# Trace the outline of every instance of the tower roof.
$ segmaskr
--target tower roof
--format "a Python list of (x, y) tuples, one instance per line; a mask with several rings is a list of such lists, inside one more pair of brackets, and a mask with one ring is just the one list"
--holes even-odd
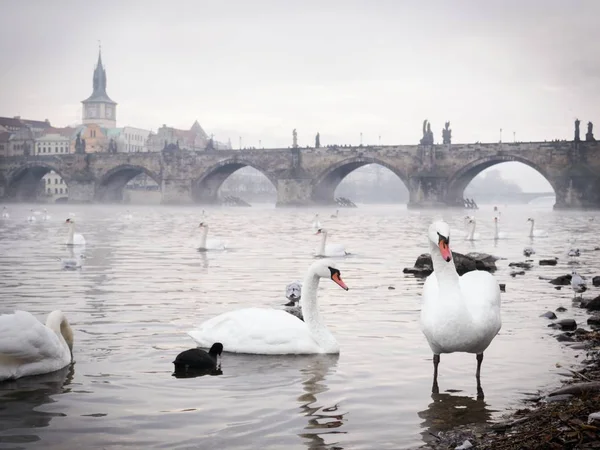
[(106, 92), (107, 79), (106, 72), (103, 66), (101, 56), (101, 48), (99, 52), (97, 64), (94, 71), (93, 78), (93, 92), (90, 97), (83, 101), (83, 103), (106, 103), (117, 104), (113, 100), (109, 98)]

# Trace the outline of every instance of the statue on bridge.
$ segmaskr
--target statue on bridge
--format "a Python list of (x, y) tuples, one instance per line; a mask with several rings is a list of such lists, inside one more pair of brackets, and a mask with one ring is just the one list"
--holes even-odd
[(112, 137), (109, 142), (108, 151), (108, 153), (117, 153), (117, 147), (116, 143)]
[(293, 129), (293, 148), (298, 148), (297, 137), (297, 133), (296, 129)]
[(426, 118), (423, 123), (423, 136), (419, 143), (422, 145), (433, 145), (434, 141), (433, 134), (431, 130), (431, 125)]
[(451, 129), (449, 129), (450, 123), (451, 122), (446, 122), (445, 125), (444, 129), (442, 130), (443, 144), (451, 144)]
[(75, 144), (75, 153), (78, 154), (85, 154), (85, 149), (86, 145), (85, 141), (86, 140), (81, 138), (81, 131), (77, 133)]
[(595, 139), (593, 135), (593, 124), (590, 120), (590, 122), (588, 122), (588, 127), (586, 135), (586, 141), (591, 142), (595, 141)]
[(321, 147), (320, 142), (320, 135), (319, 131), (316, 135), (315, 140), (315, 148), (319, 148)]
[(581, 120), (577, 119), (575, 121), (575, 130), (574, 141), (576, 142), (580, 142), (580, 121)]

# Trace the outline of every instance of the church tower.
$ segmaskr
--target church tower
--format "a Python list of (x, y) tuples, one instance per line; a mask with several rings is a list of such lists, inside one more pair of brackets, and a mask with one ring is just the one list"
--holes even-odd
[(106, 72), (103, 66), (101, 58), (101, 49), (99, 52), (98, 61), (93, 74), (93, 92), (91, 96), (82, 102), (83, 106), (83, 111), (82, 124), (96, 124), (106, 128), (116, 128), (116, 107), (117, 103), (110, 99), (106, 92), (106, 87), (107, 81)]

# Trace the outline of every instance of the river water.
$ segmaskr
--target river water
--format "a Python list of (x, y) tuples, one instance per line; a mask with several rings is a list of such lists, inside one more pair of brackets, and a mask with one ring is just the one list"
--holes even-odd
[[(565, 253), (571, 245), (590, 250), (598, 245), (597, 226), (600, 214), (585, 212), (553, 212), (550, 205), (501, 207), (501, 230), (511, 233), (511, 239), (494, 242), (492, 205), (476, 212), (481, 240), (469, 244), (462, 239), (464, 210), (444, 211), (443, 216), (453, 227), (452, 250), (462, 252), (485, 251), (508, 259), (498, 261), (497, 279), (507, 287), (502, 296), (503, 328), (485, 354), (482, 371), (485, 400), (476, 401), (475, 356), (463, 354), (441, 355), (439, 395), (431, 396), (432, 354), (419, 328), (419, 304), (423, 281), (401, 272), (428, 248), (426, 228), (441, 212), (407, 210), (404, 205), (367, 206), (341, 210), (338, 219), (329, 219), (332, 209), (319, 209), (322, 224), (329, 229), (331, 242), (343, 243), (352, 254), (335, 262), (350, 290), (346, 292), (325, 280), (319, 290), (321, 312), (341, 347), (340, 356), (266, 356), (222, 354), (222, 375), (183, 379), (172, 377), (172, 361), (179, 352), (195, 346), (185, 331), (216, 314), (247, 306), (282, 307), (285, 285), (303, 277), (319, 239), (310, 229), (315, 210), (276, 209), (272, 207), (206, 209), (211, 235), (228, 241), (228, 251), (201, 253), (196, 251), (201, 208), (82, 205), (49, 205), (49, 221), (26, 222), (31, 205), (8, 205), (12, 218), (0, 221), (0, 313), (24, 308), (43, 321), (51, 310), (62, 308), (75, 331), (74, 365), (58, 373), (0, 384), (0, 448), (282, 449), (394, 449), (419, 447), (431, 434), (458, 424), (487, 422), (518, 405), (524, 394), (557, 384), (564, 368), (576, 363), (575, 352), (557, 343), (541, 313), (564, 305), (569, 310), (561, 315), (584, 323), (583, 314), (572, 307), (570, 287), (558, 291), (539, 277), (570, 273), (572, 265)], [(534, 240), (535, 257), (559, 256), (557, 267), (535, 266), (524, 275), (510, 277), (509, 261), (523, 261), (522, 248), (530, 243), (526, 218), (534, 215), (537, 227), (548, 230), (550, 238)], [(62, 270), (59, 258), (67, 257), (65, 220), (70, 214), (87, 241), (82, 269), (73, 271)], [(582, 275), (593, 275), (600, 252), (588, 251), (575, 261)]]

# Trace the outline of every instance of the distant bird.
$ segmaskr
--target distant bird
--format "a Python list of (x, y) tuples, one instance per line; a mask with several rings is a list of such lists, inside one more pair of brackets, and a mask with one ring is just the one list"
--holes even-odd
[(81, 246), (87, 245), (85, 239), (83, 235), (75, 232), (75, 221), (69, 217), (65, 222), (69, 227), (68, 235), (67, 238), (66, 245), (70, 246), (74, 245)]
[(523, 250), (523, 255), (527, 257), (529, 257), (534, 254), (536, 253), (534, 249), (535, 248), (529, 247), (525, 247)]
[(130, 210), (127, 210), (125, 216), (124, 214), (124, 219), (129, 220), (131, 220), (133, 217), (131, 213), (130, 214)]
[(580, 250), (577, 248), (571, 248), (568, 252), (568, 256), (573, 258), (574, 257), (579, 257), (580, 255)]
[(42, 220), (47, 221), (51, 219), (51, 216), (47, 213), (47, 209), (44, 208), (42, 219)]
[(587, 286), (585, 281), (576, 271), (572, 271), (571, 282), (571, 286), (572, 288), (576, 295), (581, 294), (587, 290)]
[(338, 218), (339, 213), (339, 209), (337, 210), (336, 210), (335, 214), (333, 214), (329, 217), (334, 218)]
[(30, 209), (30, 214), (27, 219), (30, 222), (35, 222), (36, 220), (36, 218), (34, 214), (34, 210), (32, 209)]
[(286, 298), (290, 301), (284, 305), (287, 312), (295, 316), (301, 320), (305, 320), (303, 318), (302, 310), (299, 304), (301, 297), (302, 283), (299, 281), (294, 281), (286, 286)]
[(528, 217), (527, 222), (531, 222), (529, 237), (532, 238), (536, 237), (541, 238), (546, 238), (548, 237), (548, 233), (544, 230), (538, 229), (534, 229), (535, 224), (535, 220), (533, 218), (529, 218)]
[(2, 217), (3, 219), (7, 219), (9, 218), (9, 214), (7, 209), (5, 205), (3, 208)]
[(196, 348), (187, 350), (179, 354), (173, 362), (176, 373), (184, 373), (192, 371), (207, 370), (217, 369), (219, 356), (223, 353), (223, 345), (220, 343), (214, 343), (211, 347), (208, 353), (202, 349)]
[(319, 219), (319, 213), (316, 213), (313, 220), (312, 224), (312, 228), (315, 233), (322, 227), (320, 222)]

